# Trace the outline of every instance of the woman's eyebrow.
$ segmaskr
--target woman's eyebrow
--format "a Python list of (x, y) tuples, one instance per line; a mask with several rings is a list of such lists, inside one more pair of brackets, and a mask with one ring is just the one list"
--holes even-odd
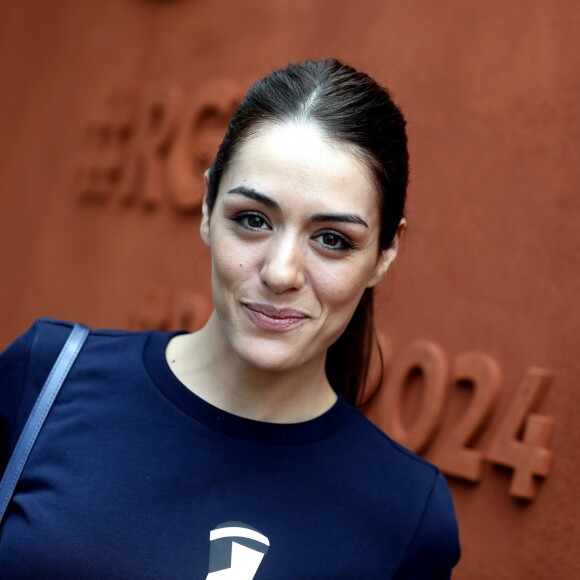
[(316, 222), (336, 222), (358, 224), (362, 225), (368, 229), (370, 229), (368, 225), (361, 217), (356, 214), (315, 214), (311, 219), (311, 221)]
[(252, 188), (244, 186), (237, 186), (227, 191), (228, 194), (239, 194), (259, 202), (263, 204), (267, 207), (277, 212), (281, 212), (281, 207), (276, 201), (269, 197), (263, 194), (258, 192)]
[[(267, 207), (277, 212), (281, 212), (281, 207), (275, 200), (263, 194), (258, 192), (254, 189), (246, 186), (237, 186), (227, 191), (228, 194), (238, 194), (261, 203)], [(312, 215), (311, 222), (332, 222), (349, 223), (363, 225), (365, 228), (370, 229), (367, 223), (357, 214), (345, 214), (341, 213), (335, 214), (321, 214)]]

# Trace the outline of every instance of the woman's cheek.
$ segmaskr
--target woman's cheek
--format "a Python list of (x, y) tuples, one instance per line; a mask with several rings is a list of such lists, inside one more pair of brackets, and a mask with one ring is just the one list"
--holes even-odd
[(322, 301), (329, 306), (340, 306), (348, 303), (354, 300), (358, 300), (364, 289), (360, 289), (361, 283), (353, 274), (349, 269), (344, 269), (347, 271), (332, 269), (318, 269), (316, 276), (318, 282), (317, 284), (318, 294)]
[(238, 239), (231, 240), (231, 238), (219, 243), (215, 246), (221, 248), (219, 252), (214, 252), (213, 258), (214, 264), (222, 281), (236, 281), (249, 276), (255, 268), (258, 255), (257, 249), (241, 243)]
[(347, 300), (363, 291), (366, 286), (366, 282), (370, 277), (373, 266), (370, 259), (365, 256), (360, 256), (353, 259), (346, 258), (329, 260), (324, 262), (319, 261), (314, 270), (322, 281), (326, 281), (325, 286), (331, 290), (338, 300)]

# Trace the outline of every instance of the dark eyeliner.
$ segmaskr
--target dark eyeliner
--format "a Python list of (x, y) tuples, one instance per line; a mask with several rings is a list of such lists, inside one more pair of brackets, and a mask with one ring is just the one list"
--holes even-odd
[(270, 227), (268, 221), (264, 215), (259, 212), (253, 211), (244, 211), (233, 214), (230, 218), (231, 222), (232, 221), (244, 229), (250, 231), (261, 231), (262, 228), (249, 226), (243, 223), (243, 220), (246, 218), (256, 217), (262, 220), (264, 224)]
[(315, 237), (322, 237), (325, 235), (332, 235), (337, 237), (339, 242), (343, 247), (335, 247), (325, 244), (322, 241), (321, 244), (325, 250), (336, 252), (343, 252), (355, 249), (358, 247), (352, 241), (342, 234), (335, 231), (324, 231), (326, 232), (321, 232)]

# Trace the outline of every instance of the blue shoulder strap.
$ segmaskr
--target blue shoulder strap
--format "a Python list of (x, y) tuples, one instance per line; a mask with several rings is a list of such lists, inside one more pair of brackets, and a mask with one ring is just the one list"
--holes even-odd
[(86, 326), (76, 323), (73, 328), (56, 361), (43, 387), (29, 416), (17, 442), (0, 483), (0, 524), (1, 522), (28, 457), (53, 403), (67, 375), (83, 345), (90, 331)]

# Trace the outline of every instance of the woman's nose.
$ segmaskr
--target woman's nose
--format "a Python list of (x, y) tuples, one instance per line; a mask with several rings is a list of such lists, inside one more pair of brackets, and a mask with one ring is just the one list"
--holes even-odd
[(271, 240), (268, 246), (260, 274), (263, 282), (275, 293), (279, 294), (291, 290), (298, 290), (303, 286), (305, 281), (303, 248), (297, 239), (294, 236), (288, 235), (286, 236), (274, 236)]

